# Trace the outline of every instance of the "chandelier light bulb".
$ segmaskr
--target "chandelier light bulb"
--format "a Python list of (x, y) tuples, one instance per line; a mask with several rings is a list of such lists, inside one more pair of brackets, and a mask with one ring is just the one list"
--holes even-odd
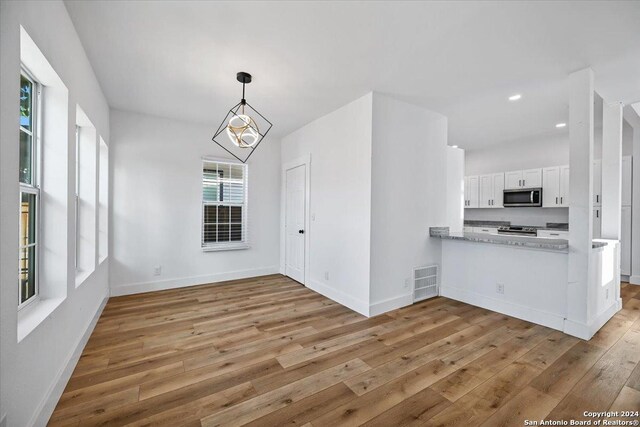
[(260, 139), (260, 137), (256, 123), (251, 117), (242, 114), (240, 115), (236, 115), (231, 118), (226, 128), (227, 135), (233, 144), (241, 148), (249, 148), (257, 144)]

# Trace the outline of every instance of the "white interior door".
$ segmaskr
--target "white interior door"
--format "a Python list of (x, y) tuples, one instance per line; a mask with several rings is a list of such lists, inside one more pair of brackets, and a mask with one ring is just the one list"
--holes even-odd
[(285, 274), (295, 280), (304, 284), (305, 274), (305, 241), (306, 237), (305, 222), (306, 178), (306, 165), (300, 165), (286, 171), (286, 197), (285, 220), (286, 245), (285, 252)]

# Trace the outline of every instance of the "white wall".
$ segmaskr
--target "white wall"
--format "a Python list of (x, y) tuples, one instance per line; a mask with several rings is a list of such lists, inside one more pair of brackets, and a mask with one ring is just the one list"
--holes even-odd
[[(110, 208), (112, 217), (111, 274), (111, 294), (117, 295), (207, 283), (238, 278), (277, 273), (278, 269), (279, 227), (280, 145), (278, 140), (266, 138), (248, 162), (248, 217), (249, 249), (228, 251), (203, 252), (201, 245), (202, 156), (226, 157), (223, 150), (210, 140), (214, 131), (211, 127), (140, 114), (111, 110), (111, 127), (110, 162), (113, 196)], [(161, 274), (155, 277), (153, 269), (161, 265)]]
[(438, 239), (428, 239), (428, 227), (447, 223), (447, 120), (445, 116), (374, 92), (373, 101), (373, 141), (371, 175), (371, 302), (373, 314), (412, 303), (412, 268), (441, 263), (441, 243)]
[[(370, 93), (318, 119), (282, 139), (282, 165), (304, 155), (311, 155), (310, 178), (310, 228), (307, 233), (310, 251), (309, 280), (308, 287), (363, 314), (369, 314), (369, 279), (371, 196), (371, 155), (372, 101), (374, 96)], [(281, 244), (284, 249), (284, 237), (281, 233)]]
[(556, 133), (538, 137), (525, 138), (517, 141), (512, 141), (477, 149), (465, 150), (465, 175), (475, 175), (509, 171), (514, 170), (536, 168), (569, 164), (569, 136), (567, 130), (561, 130)]
[(6, 415), (6, 426), (45, 425), (74, 367), (78, 347), (108, 294), (108, 277), (109, 259), (102, 263), (80, 288), (76, 289), (73, 262), (74, 237), (73, 232), (73, 179), (69, 178), (65, 221), (60, 229), (67, 229), (66, 298), (33, 331), (18, 343), (17, 337), (18, 265), (18, 184), (18, 95), (20, 64), (20, 25), (24, 27), (68, 89), (68, 103), (67, 126), (67, 175), (72, 177), (75, 158), (74, 145), (75, 106), (80, 103), (105, 141), (109, 142), (109, 110), (105, 99), (62, 1), (45, 1), (41, 2), (0, 2), (0, 141), (0, 183), (0, 276), (2, 285), (0, 289), (0, 418)]

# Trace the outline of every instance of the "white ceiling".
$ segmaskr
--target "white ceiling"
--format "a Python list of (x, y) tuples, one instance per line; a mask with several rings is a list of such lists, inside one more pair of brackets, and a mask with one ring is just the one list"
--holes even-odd
[[(229, 108), (240, 100), (241, 86), (235, 79), (236, 71), (252, 72), (255, 81), (247, 87), (247, 100), (274, 123), (272, 134), (279, 138), (373, 89), (442, 113), (449, 117), (450, 143), (471, 148), (549, 132), (567, 132), (555, 129), (555, 123), (568, 120), (568, 74), (590, 65), (596, 73), (596, 90), (607, 100), (628, 103), (640, 100), (640, 2), (396, 2), (311, 2), (71, 1), (65, 2), (111, 107), (208, 124), (213, 133)], [(514, 92), (523, 94), (519, 102), (506, 101)]]

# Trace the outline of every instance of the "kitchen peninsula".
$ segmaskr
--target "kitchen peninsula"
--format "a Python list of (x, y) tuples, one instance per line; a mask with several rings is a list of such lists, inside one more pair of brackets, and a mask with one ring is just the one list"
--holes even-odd
[[(529, 236), (505, 235), (469, 232), (449, 232), (448, 227), (431, 227), (430, 237), (442, 239), (442, 258), (440, 295), (549, 327), (586, 339), (590, 338), (571, 330), (567, 323), (568, 267), (569, 240)], [(595, 283), (594, 308), (600, 317), (608, 319), (620, 306), (617, 268), (615, 260), (618, 252), (618, 241), (593, 240), (591, 257), (597, 267), (592, 274)]]

